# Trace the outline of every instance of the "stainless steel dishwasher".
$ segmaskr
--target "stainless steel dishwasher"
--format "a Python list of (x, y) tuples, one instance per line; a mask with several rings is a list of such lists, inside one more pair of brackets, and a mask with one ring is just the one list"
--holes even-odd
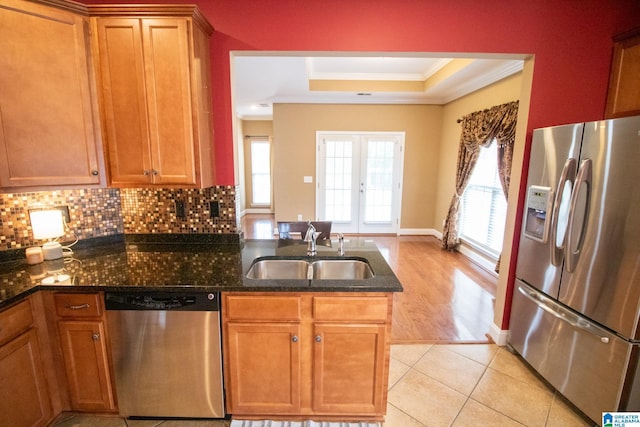
[(111, 344), (118, 404), (121, 416), (129, 417), (172, 418), (224, 418), (220, 328), (219, 293), (146, 293), (106, 292), (105, 297), (109, 333)]

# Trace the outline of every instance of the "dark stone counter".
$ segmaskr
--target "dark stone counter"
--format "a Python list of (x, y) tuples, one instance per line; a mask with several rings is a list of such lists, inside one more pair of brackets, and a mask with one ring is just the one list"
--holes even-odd
[[(79, 292), (96, 291), (148, 291), (182, 292), (186, 290), (208, 292), (236, 291), (341, 292), (402, 292), (402, 286), (374, 244), (361, 238), (345, 239), (345, 257), (361, 257), (368, 260), (375, 274), (373, 278), (362, 280), (255, 280), (246, 278), (246, 274), (255, 258), (263, 256), (277, 256), (306, 258), (306, 243), (298, 240), (257, 240), (235, 241), (228, 239), (221, 241), (200, 236), (192, 238), (172, 235), (166, 237), (134, 235), (129, 235), (92, 242), (75, 248), (73, 256), (28, 266), (22, 257), (0, 263), (0, 309), (5, 307), (38, 290), (51, 290)], [(316, 258), (337, 257), (337, 242), (319, 243)]]

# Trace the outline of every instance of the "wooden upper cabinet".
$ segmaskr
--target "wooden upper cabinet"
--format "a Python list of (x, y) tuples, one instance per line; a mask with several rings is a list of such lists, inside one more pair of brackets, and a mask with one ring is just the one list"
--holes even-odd
[[(198, 10), (191, 7), (153, 6), (153, 15), (142, 6), (129, 7), (89, 5), (91, 16), (98, 15), (94, 20), (94, 31), (97, 36), (97, 66), (102, 93), (102, 110), (108, 156), (110, 183), (114, 186), (181, 186), (204, 187), (213, 185), (212, 127), (210, 102), (209, 39), (211, 28), (205, 21), (193, 19), (192, 15)], [(136, 17), (136, 12), (146, 17)]]
[(640, 27), (634, 30), (620, 35), (614, 38), (614, 48), (605, 118), (612, 118), (636, 115), (640, 115)]
[(22, 0), (3, 0), (0, 4), (0, 113), (0, 187), (5, 188), (80, 186), (103, 184), (100, 136), (95, 89), (89, 76), (91, 71), (87, 17), (73, 11), (73, 4), (65, 10)]

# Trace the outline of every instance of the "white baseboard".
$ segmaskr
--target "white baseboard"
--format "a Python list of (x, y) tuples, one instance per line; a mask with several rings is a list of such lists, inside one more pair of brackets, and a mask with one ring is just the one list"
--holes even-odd
[(434, 236), (440, 239), (441, 239), (442, 235), (438, 230), (434, 229), (401, 229), (398, 231), (398, 235), (429, 235)]
[(501, 330), (496, 324), (492, 324), (490, 328), (489, 334), (491, 338), (497, 345), (502, 346), (506, 346), (508, 341), (509, 335), (509, 330)]
[(248, 208), (243, 211), (243, 215), (246, 214), (270, 214), (275, 213), (269, 208)]
[(480, 253), (472, 248), (464, 244), (460, 244), (456, 250), (474, 262), (479, 265), (489, 273), (495, 277), (498, 277), (498, 275), (495, 271), (496, 262), (495, 261), (484, 256)]

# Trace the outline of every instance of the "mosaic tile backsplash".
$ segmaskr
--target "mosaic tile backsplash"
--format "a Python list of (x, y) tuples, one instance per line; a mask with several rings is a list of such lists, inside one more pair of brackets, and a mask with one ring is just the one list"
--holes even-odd
[[(116, 189), (108, 188), (67, 190), (21, 193), (0, 193), (0, 250), (19, 249), (44, 243), (33, 239), (28, 209), (56, 206), (68, 206), (70, 219), (66, 236), (58, 240), (65, 242), (72, 241), (76, 238), (83, 239), (119, 234), (176, 233), (238, 233), (236, 190), (236, 186), (219, 186), (203, 189)], [(176, 215), (176, 200), (184, 202), (185, 217), (181, 218)], [(219, 216), (212, 218), (210, 212), (210, 202), (217, 202), (219, 207)]]

